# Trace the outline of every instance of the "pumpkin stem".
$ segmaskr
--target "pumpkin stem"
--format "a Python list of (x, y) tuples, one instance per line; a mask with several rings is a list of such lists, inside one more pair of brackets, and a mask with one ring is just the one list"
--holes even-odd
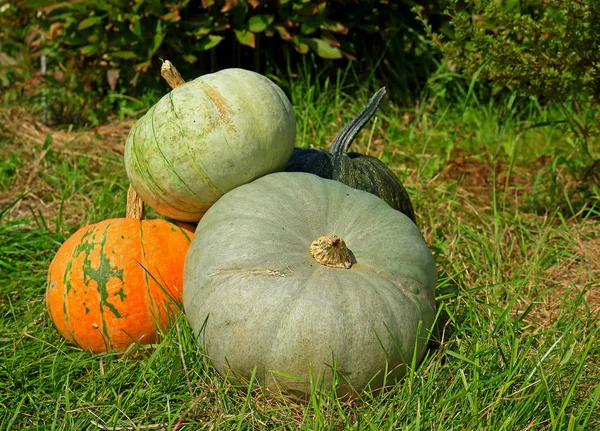
[(352, 259), (345, 243), (343, 240), (335, 235), (325, 235), (316, 239), (311, 243), (310, 252), (313, 258), (319, 263), (326, 266), (337, 268), (342, 268), (349, 269), (352, 265)]
[(138, 194), (130, 184), (127, 195), (126, 218), (140, 220), (144, 219), (144, 202)]
[(348, 124), (341, 131), (334, 140), (329, 150), (330, 153), (339, 157), (347, 152), (351, 144), (359, 132), (375, 113), (386, 91), (384, 86), (374, 94), (360, 113)]
[(161, 75), (172, 89), (184, 84), (185, 82), (181, 76), (179, 72), (175, 67), (169, 60), (165, 60), (161, 67)]

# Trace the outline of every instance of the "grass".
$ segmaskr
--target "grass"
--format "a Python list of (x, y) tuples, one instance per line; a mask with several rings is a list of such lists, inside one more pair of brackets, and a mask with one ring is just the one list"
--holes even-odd
[[(121, 160), (122, 143), (131, 122), (119, 123), (108, 129), (83, 132), (46, 130), (19, 111), (13, 111), (0, 135), (5, 150), (0, 157), (0, 343), (0, 429), (196, 429), (503, 430), (591, 430), (600, 428), (600, 323), (600, 221), (598, 217), (598, 188), (584, 194), (574, 173), (587, 162), (577, 142), (557, 126), (530, 127), (560, 121), (562, 112), (515, 99), (486, 97), (477, 84), (456, 76), (446, 86), (454, 95), (426, 94), (418, 106), (407, 110), (388, 103), (360, 135), (353, 149), (379, 157), (396, 171), (411, 193), (422, 232), (436, 255), (440, 277), (437, 290), (438, 315), (425, 359), (391, 390), (377, 395), (365, 393), (356, 401), (338, 401), (328, 389), (317, 390), (306, 405), (259, 391), (248, 395), (234, 389), (215, 372), (199, 348), (184, 317), (180, 315), (151, 352), (139, 359), (109, 353), (93, 356), (66, 343), (56, 331), (43, 307), (47, 265), (62, 242), (79, 226), (123, 215), (127, 182)], [(359, 111), (369, 95), (365, 90), (358, 91), (347, 70), (329, 80), (311, 81), (306, 74), (286, 85), (297, 112), (298, 146), (327, 146), (344, 123)], [(588, 147), (599, 157), (600, 142), (591, 140)]]

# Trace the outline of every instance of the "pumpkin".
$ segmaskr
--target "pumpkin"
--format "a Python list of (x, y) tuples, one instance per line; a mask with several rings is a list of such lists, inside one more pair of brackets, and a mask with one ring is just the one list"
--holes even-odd
[(182, 277), (184, 260), (193, 234), (192, 226), (182, 223), (178, 225), (166, 220), (140, 220), (131, 216), (106, 220), (80, 228), (62, 244), (49, 265), (46, 293), (46, 304), (51, 318), (63, 338), (83, 349), (96, 353), (114, 350), (124, 350), (132, 344), (151, 344), (156, 342), (159, 329), (165, 329), (172, 314), (179, 311), (173, 302), (182, 300)]
[(347, 151), (358, 133), (375, 113), (385, 93), (385, 87), (377, 91), (364, 108), (335, 138), (329, 150), (300, 148), (295, 148), (285, 170), (289, 172), (308, 172), (327, 179), (334, 179), (354, 188), (375, 194), (384, 200), (392, 207), (408, 216), (415, 223), (415, 216), (411, 200), (405, 188), (394, 172), (381, 161), (375, 157)]
[(141, 118), (134, 124), (127, 138), (124, 158), (128, 178), (145, 203), (164, 216), (181, 221), (198, 221), (207, 209), (221, 196), (229, 190), (272, 172), (283, 170), (293, 151), (296, 129), (294, 113), (288, 98), (278, 86), (263, 75), (242, 69), (228, 69), (206, 75), (178, 86), (162, 98)]
[(267, 388), (304, 398), (310, 391), (310, 379), (329, 387), (333, 381), (331, 367), (334, 363), (344, 379), (337, 388), (338, 395), (351, 395), (366, 388), (379, 389), (383, 386), (385, 370), (390, 370), (387, 382), (402, 377), (415, 352), (418, 360), (424, 355), (426, 337), (434, 319), (434, 293), (437, 277), (435, 261), (418, 228), (407, 216), (395, 210), (377, 196), (310, 173), (273, 173), (230, 191), (211, 207), (199, 223), (184, 265), (184, 309), (191, 327), (219, 372), (227, 375), (236, 384), (249, 380), (256, 366), (256, 380)]

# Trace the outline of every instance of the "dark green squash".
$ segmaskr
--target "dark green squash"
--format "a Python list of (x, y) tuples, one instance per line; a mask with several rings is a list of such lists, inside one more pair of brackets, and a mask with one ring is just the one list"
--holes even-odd
[(385, 93), (385, 86), (374, 94), (365, 107), (335, 138), (329, 150), (300, 148), (295, 148), (285, 170), (289, 172), (305, 172), (314, 174), (323, 178), (336, 180), (356, 189), (372, 193), (387, 202), (390, 206), (408, 216), (412, 221), (416, 223), (413, 207), (409, 195), (395, 173), (384, 163), (375, 157), (347, 151), (358, 133), (375, 113)]

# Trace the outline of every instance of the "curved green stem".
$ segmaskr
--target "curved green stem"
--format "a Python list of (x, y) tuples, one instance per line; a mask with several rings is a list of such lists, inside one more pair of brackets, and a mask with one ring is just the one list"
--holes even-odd
[(381, 87), (372, 97), (360, 113), (347, 125), (341, 131), (334, 140), (329, 150), (330, 153), (339, 156), (345, 154), (358, 133), (371, 118), (375, 113), (382, 99), (386, 92), (385, 87)]

